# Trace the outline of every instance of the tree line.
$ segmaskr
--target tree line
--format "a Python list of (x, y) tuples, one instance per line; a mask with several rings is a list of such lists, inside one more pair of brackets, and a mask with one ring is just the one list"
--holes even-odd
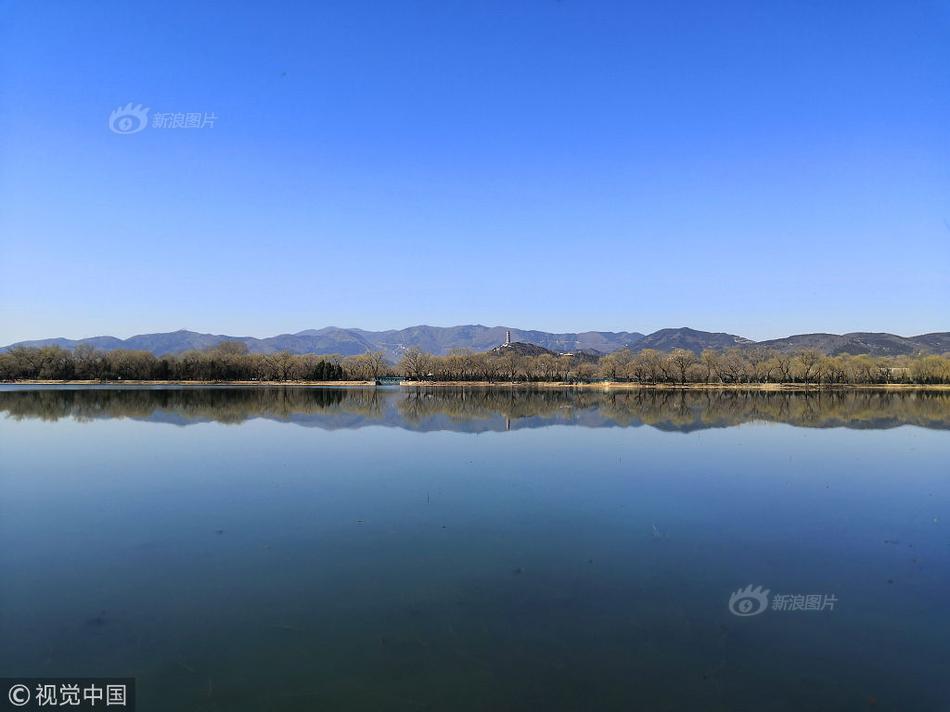
[(396, 370), (411, 380), (423, 381), (554, 382), (579, 383), (598, 381), (629, 382), (653, 386), (661, 385), (778, 383), (789, 384), (882, 384), (901, 383), (934, 384), (950, 383), (950, 354), (890, 357), (845, 354), (829, 356), (814, 350), (806, 350), (790, 353), (758, 348), (717, 351), (708, 349), (698, 355), (686, 349), (675, 349), (667, 353), (647, 349), (637, 352), (625, 349), (601, 356), (556, 354), (525, 355), (512, 348), (502, 348), (482, 353), (458, 349), (444, 356), (435, 356), (410, 347), (404, 354)]
[(666, 353), (648, 349), (637, 352), (625, 349), (598, 357), (586, 354), (554, 354), (524, 355), (514, 348), (501, 348), (486, 352), (458, 349), (440, 357), (410, 346), (395, 364), (389, 363), (380, 351), (351, 356), (276, 353), (250, 354), (242, 342), (226, 341), (212, 348), (158, 357), (146, 351), (122, 350), (102, 351), (84, 344), (70, 350), (57, 346), (17, 347), (0, 354), (0, 380), (70, 380), (127, 381), (150, 380), (193, 381), (256, 381), (279, 382), (356, 380), (373, 381), (384, 376), (395, 376), (418, 382), (546, 382), (585, 383), (597, 381), (627, 382), (653, 386), (663, 385), (768, 383), (829, 385), (842, 384), (950, 384), (950, 354), (888, 357), (843, 354), (831, 356), (810, 349), (789, 353), (757, 348), (730, 349), (723, 351), (707, 350), (698, 355), (682, 348)]
[(225, 342), (209, 349), (173, 355), (156, 356), (148, 351), (124, 350), (102, 351), (83, 343), (71, 351), (58, 346), (36, 347), (15, 347), (0, 355), (0, 381), (31, 380), (165, 381), (339, 381), (348, 378), (339, 356), (294, 355), (287, 352), (250, 355), (242, 342)]

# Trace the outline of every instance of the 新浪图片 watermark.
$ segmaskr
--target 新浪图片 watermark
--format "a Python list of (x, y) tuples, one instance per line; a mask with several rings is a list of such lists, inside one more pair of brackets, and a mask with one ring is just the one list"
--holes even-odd
[(120, 106), (110, 113), (108, 123), (109, 129), (113, 132), (119, 134), (135, 134), (149, 127), (159, 129), (194, 129), (213, 128), (219, 117), (213, 112), (154, 112), (149, 116), (150, 108), (143, 105), (130, 102), (124, 106)]
[(741, 617), (748, 617), (760, 614), (769, 609), (776, 611), (804, 611), (819, 612), (829, 610), (833, 611), (839, 599), (833, 594), (774, 594), (769, 598), (771, 591), (760, 586), (753, 587), (750, 583), (746, 588), (741, 588), (731, 594), (728, 604), (729, 609), (732, 614)]

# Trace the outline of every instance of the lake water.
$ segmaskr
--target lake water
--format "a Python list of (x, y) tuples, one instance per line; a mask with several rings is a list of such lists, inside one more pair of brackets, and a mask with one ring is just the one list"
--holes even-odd
[[(0, 396), (0, 675), (135, 676), (140, 710), (262, 711), (267, 710), (950, 710), (950, 394), (862, 392), (811, 394), (547, 391), (536, 392), (374, 389), (86, 388), (2, 387)], [(762, 613), (740, 616), (730, 611), (730, 595), (751, 585), (768, 589)], [(738, 613), (759, 610), (762, 597), (732, 603)]]

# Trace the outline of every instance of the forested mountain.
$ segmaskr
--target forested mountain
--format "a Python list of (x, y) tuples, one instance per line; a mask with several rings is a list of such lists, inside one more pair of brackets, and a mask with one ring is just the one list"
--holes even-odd
[[(226, 341), (245, 343), (251, 353), (271, 353), (285, 351), (295, 354), (327, 354), (354, 355), (372, 351), (382, 351), (388, 359), (397, 360), (407, 348), (414, 347), (435, 355), (444, 355), (457, 348), (486, 351), (504, 342), (508, 326), (488, 327), (480, 325), (437, 327), (422, 325), (399, 330), (375, 331), (331, 327), (263, 338), (207, 334), (184, 330), (167, 333), (142, 334), (125, 339), (105, 335), (76, 340), (57, 338), (22, 342), (5, 347), (0, 352), (16, 346), (37, 346), (56, 345), (71, 349), (80, 344), (88, 344), (102, 350), (128, 349), (148, 351), (158, 356), (208, 348)], [(763, 347), (781, 351), (812, 349), (831, 355), (846, 353), (880, 356), (910, 355), (922, 353), (944, 353), (950, 351), (950, 331), (906, 337), (885, 333), (855, 332), (842, 335), (828, 334), (805, 334), (758, 342), (737, 335), (700, 331), (684, 327), (657, 331), (645, 336), (638, 332), (602, 332), (556, 333), (510, 328), (512, 341), (535, 345), (556, 353), (572, 352), (609, 353), (624, 348), (638, 351), (649, 348), (665, 352), (680, 347), (698, 353), (705, 349), (716, 349)]]

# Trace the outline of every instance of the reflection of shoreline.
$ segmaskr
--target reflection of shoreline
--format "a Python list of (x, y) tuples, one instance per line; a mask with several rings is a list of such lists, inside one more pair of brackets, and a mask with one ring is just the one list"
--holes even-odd
[(119, 386), (136, 387), (159, 386), (196, 386), (205, 388), (214, 386), (237, 387), (352, 387), (375, 387), (375, 383), (371, 381), (232, 381), (169, 380), (15, 380), (11, 381), (0, 381), (0, 387), (7, 385), (17, 386), (24, 385), (83, 386)]
[(70, 386), (0, 387), (0, 414), (16, 419), (31, 418), (53, 421), (68, 417), (80, 422), (119, 418), (187, 425), (203, 422), (238, 424), (254, 419), (266, 419), (328, 430), (381, 426), (423, 431), (483, 432), (565, 425), (588, 427), (637, 427), (646, 425), (662, 430), (685, 432), (760, 422), (782, 423), (800, 427), (878, 429), (912, 425), (934, 429), (950, 429), (950, 394), (942, 392), (871, 389), (792, 391), (637, 389), (390, 388), (206, 387), (151, 386), (144, 387), (98, 385), (94, 387)]
[[(459, 389), (544, 390), (617, 390), (656, 391), (750, 391), (773, 392), (858, 391), (938, 391), (950, 392), (950, 384), (920, 384), (904, 383), (882, 384), (809, 384), (775, 383), (706, 384), (700, 383), (674, 384), (667, 383), (647, 384), (632, 382), (601, 382), (581, 383), (525, 381), (402, 381), (397, 385), (402, 388), (420, 389), (439, 388)], [(89, 380), (17, 380), (0, 382), (0, 388), (4, 385), (17, 386), (108, 386), (139, 387), (162, 386), (207, 388), (212, 387), (302, 388), (315, 387), (328, 388), (353, 387), (370, 388), (395, 386), (378, 386), (372, 381), (195, 381), (169, 380), (111, 381)]]
[(402, 381), (399, 385), (406, 388), (426, 389), (431, 388), (466, 388), (489, 389), (494, 388), (524, 390), (548, 389), (619, 390), (648, 391), (742, 391), (780, 392), (849, 391), (853, 390), (874, 391), (950, 391), (950, 384), (918, 384), (902, 383), (896, 384), (815, 384), (766, 383), (712, 384), (693, 383), (679, 384), (662, 383), (652, 384), (645, 384), (633, 382), (602, 382), (580, 383), (550, 382), (484, 382), (448, 381), (444, 382), (430, 381)]

